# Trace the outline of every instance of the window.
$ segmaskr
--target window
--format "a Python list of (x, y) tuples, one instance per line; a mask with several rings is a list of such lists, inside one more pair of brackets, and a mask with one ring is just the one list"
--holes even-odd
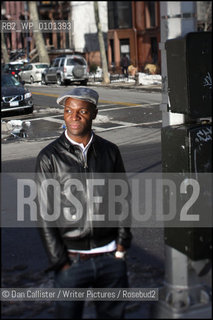
[(64, 66), (65, 58), (61, 59), (60, 67), (63, 67)]
[(4, 66), (3, 71), (7, 72), (9, 69), (9, 65), (8, 64)]
[(129, 60), (130, 56), (130, 46), (129, 39), (120, 39), (120, 49), (121, 57), (126, 56), (127, 56)]
[(48, 68), (48, 64), (38, 64), (40, 65), (35, 65), (36, 69), (39, 69)]
[(67, 58), (67, 62), (66, 65), (69, 66), (82, 65), (82, 66), (86, 65), (86, 63), (83, 59), (77, 58), (69, 58), (68, 60)]
[(156, 37), (152, 37), (151, 40), (151, 49), (152, 63), (155, 64), (158, 62), (158, 46), (157, 39)]
[(70, 47), (69, 42), (69, 34), (67, 31), (65, 34), (65, 44), (66, 48), (69, 48)]
[(60, 49), (61, 48), (60, 43), (61, 38), (60, 37), (60, 33), (59, 32), (55, 33), (57, 34), (57, 48)]
[(114, 48), (114, 40), (112, 39), (110, 39), (111, 54), (111, 60), (113, 65), (115, 63)]
[(23, 64), (9, 64), (9, 70), (18, 70), (23, 69)]
[(109, 29), (126, 28), (131, 28), (132, 26), (132, 12), (131, 1), (108, 1), (108, 25)]
[(130, 28), (132, 27), (131, 6), (131, 2), (127, 1), (117, 1), (118, 19), (118, 27), (121, 28)]
[(156, 26), (156, 15), (155, 2), (153, 1), (148, 1), (147, 3), (146, 1), (147, 9), (146, 18), (147, 22), (146, 25), (147, 23), (147, 28), (151, 28)]
[(53, 67), (58, 67), (59, 65), (60, 59), (56, 59), (53, 64)]

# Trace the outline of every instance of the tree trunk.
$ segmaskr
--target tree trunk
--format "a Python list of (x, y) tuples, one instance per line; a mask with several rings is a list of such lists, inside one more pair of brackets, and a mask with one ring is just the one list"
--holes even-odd
[[(33, 31), (33, 34), (35, 41), (36, 48), (39, 56), (39, 62), (46, 63), (50, 63), (49, 57), (48, 55), (43, 36), (40, 30), (36, 31)], [(36, 24), (39, 20), (37, 8), (37, 2), (35, 1), (29, 1), (28, 3), (30, 15), (30, 19), (34, 24), (36, 27)]]
[(108, 84), (110, 83), (110, 80), (108, 74), (108, 69), (106, 56), (104, 40), (99, 17), (99, 13), (98, 2), (96, 1), (94, 1), (94, 6), (95, 20), (98, 32), (98, 37), (100, 49), (101, 58), (103, 74), (103, 83)]
[(208, 2), (210, 3), (208, 4), (205, 16), (205, 24), (204, 31), (208, 31), (209, 27), (211, 26), (212, 14), (212, 2)]
[(72, 12), (73, 8), (72, 10), (72, 1), (70, 1), (70, 7), (69, 18), (69, 22), (70, 22), (72, 23), (72, 27), (70, 31), (69, 29), (69, 45), (71, 50), (73, 50), (73, 53), (75, 51), (74, 47), (73, 34), (73, 27), (72, 14), (73, 10)]
[(10, 60), (9, 57), (7, 50), (6, 44), (5, 41), (5, 37), (3, 32), (1, 32), (1, 43), (2, 53), (3, 61), (5, 64), (10, 62), (8, 61)]

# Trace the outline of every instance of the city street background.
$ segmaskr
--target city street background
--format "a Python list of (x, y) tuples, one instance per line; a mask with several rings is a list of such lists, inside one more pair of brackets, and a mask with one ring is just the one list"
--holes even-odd
[[(117, 144), (120, 148), (127, 172), (161, 172), (161, 130), (162, 122), (160, 109), (161, 93), (159, 88), (153, 89), (120, 88), (90, 87), (98, 91), (100, 96), (98, 108), (99, 112), (97, 119), (94, 123), (94, 131), (101, 136)], [(55, 85), (44, 86), (28, 86), (33, 95), (35, 110), (33, 114), (4, 118), (3, 121), (16, 120), (27, 121), (31, 124), (23, 129), (27, 132), (25, 137), (4, 133), (2, 141), (2, 172), (33, 172), (36, 158), (40, 150), (64, 131), (63, 109), (56, 104), (56, 97), (69, 88)], [(12, 287), (52, 287), (53, 274), (46, 275), (41, 272), (48, 266), (47, 257), (36, 229), (20, 229), (8, 228), (2, 230), (2, 268), (3, 286)], [(129, 270), (129, 281), (130, 287), (157, 288), (163, 286), (164, 272), (164, 251), (163, 228), (134, 228), (133, 233), (133, 239), (132, 246), (128, 253), (127, 263)], [(4, 302), (3, 317), (36, 318), (54, 318), (53, 306), (50, 302), (33, 304), (33, 310), (28, 302), (8, 304)], [(127, 308), (126, 318), (145, 319), (151, 318), (152, 308), (156, 306), (156, 302), (138, 302), (130, 301)], [(93, 303), (87, 303), (84, 314), (84, 318), (95, 318)], [(210, 283), (210, 274), (201, 280), (205, 283)]]

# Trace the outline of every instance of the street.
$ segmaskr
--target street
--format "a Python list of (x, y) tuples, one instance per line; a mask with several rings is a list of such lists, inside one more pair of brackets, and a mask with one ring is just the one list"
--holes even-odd
[[(161, 94), (156, 92), (142, 92), (133, 90), (96, 88), (100, 95), (98, 118), (94, 123), (94, 132), (118, 145), (121, 151), (127, 172), (161, 172), (161, 147), (160, 143), (161, 113), (159, 109)], [(5, 138), (2, 142), (2, 172), (34, 172), (35, 158), (40, 150), (63, 132), (63, 109), (55, 103), (56, 96), (69, 88), (53, 86), (44, 87), (29, 86), (34, 98), (35, 110), (33, 115), (15, 116), (3, 120), (7, 121), (13, 119), (19, 119), (31, 122), (30, 128), (26, 129), (27, 138), (13, 137)], [(25, 229), (3, 228), (2, 233), (2, 241), (3, 281), (7, 282), (8, 287), (34, 286), (51, 287), (52, 280), (51, 276), (42, 276), (42, 270), (47, 267), (47, 258), (36, 229)], [(164, 269), (164, 246), (162, 229), (134, 228), (133, 233), (133, 242), (128, 254), (129, 280), (130, 287), (157, 288), (162, 284)], [(34, 314), (23, 302), (22, 308), (18, 305), (9, 306), (5, 304), (4, 317), (12, 317), (15, 309), (20, 319), (24, 312), (31, 318), (53, 318), (52, 309), (50, 305), (36, 305)], [(151, 302), (136, 303), (130, 301), (127, 311), (126, 318), (149, 318)], [(92, 308), (89, 304), (85, 310), (85, 319), (88, 315), (92, 318)]]
[[(146, 171), (157, 172), (161, 170), (159, 166), (161, 161), (160, 150), (160, 129), (162, 124), (161, 119), (161, 113), (159, 106), (161, 96), (160, 92), (142, 93), (139, 91), (130, 91), (122, 89), (114, 90), (116, 89), (96, 88), (100, 96), (98, 109), (99, 109), (98, 115), (93, 125), (94, 132), (118, 144), (121, 150), (125, 162), (126, 170), (130, 172)], [(31, 125), (26, 129), (27, 139), (22, 139), (10, 136), (3, 139), (3, 160), (11, 160), (22, 159), (23, 153), (20, 148), (17, 150), (8, 152), (5, 150), (12, 148), (7, 143), (18, 142), (22, 141), (21, 145), (26, 144), (29, 146), (29, 142), (38, 143), (43, 146), (49, 143), (47, 139), (56, 138), (63, 132), (63, 109), (56, 104), (56, 97), (69, 88), (53, 87), (28, 87), (33, 94), (35, 109), (33, 115), (15, 116), (2, 119), (8, 121), (14, 119), (20, 119), (24, 121), (30, 121)], [(25, 148), (24, 153), (24, 158), (30, 158), (38, 154), (39, 149), (32, 153), (32, 143), (30, 148)]]

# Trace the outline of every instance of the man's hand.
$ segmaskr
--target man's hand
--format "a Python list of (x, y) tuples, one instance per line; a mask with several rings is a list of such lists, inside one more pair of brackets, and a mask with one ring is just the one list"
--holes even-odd
[(124, 247), (122, 245), (118, 244), (117, 247), (117, 251), (125, 252), (126, 251)]
[(117, 249), (115, 253), (115, 257), (119, 259), (124, 259), (125, 257), (126, 252), (124, 247), (122, 245), (118, 244), (117, 247)]

